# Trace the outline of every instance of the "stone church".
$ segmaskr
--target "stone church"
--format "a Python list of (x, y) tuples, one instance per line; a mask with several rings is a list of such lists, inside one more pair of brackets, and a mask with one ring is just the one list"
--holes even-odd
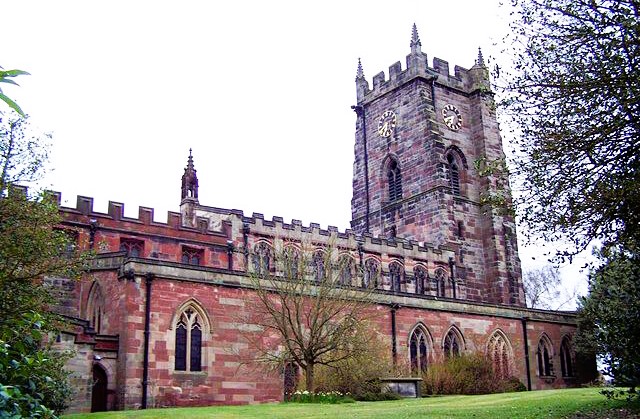
[[(69, 364), (76, 393), (70, 411), (92, 411), (167, 406), (257, 403), (283, 400), (284, 374), (248, 368), (240, 360), (247, 350), (236, 316), (250, 309), (256, 298), (248, 278), (258, 259), (277, 275), (279, 267), (268, 255), (281, 244), (313, 243), (319, 253), (330, 243), (368, 278), (379, 277), (373, 297), (378, 315), (374, 327), (386, 338), (392, 358), (424, 368), (451, 355), (467, 352), (485, 352), (499, 375), (516, 377), (530, 390), (574, 386), (587, 379), (594, 366), (577, 361), (571, 342), (576, 329), (576, 313), (526, 309), (513, 216), (489, 204), (493, 195), (509, 198), (507, 173), (495, 172), (480, 177), (473, 163), (496, 161), (504, 157), (487, 67), (480, 52), (471, 69), (455, 66), (451, 74), (448, 62), (434, 57), (430, 67), (414, 25), (405, 67), (398, 61), (368, 82), (358, 61), (356, 81), (355, 136), (351, 230), (345, 230), (262, 216), (200, 204), (195, 160), (190, 151), (182, 179), (180, 212), (169, 212), (167, 223), (155, 222), (152, 208), (140, 207), (138, 218), (124, 217), (122, 203), (110, 202), (107, 213), (94, 212), (92, 197), (78, 197), (75, 208), (60, 206), (65, 228), (73, 232), (79, 245), (96, 253), (90, 270), (81, 281), (50, 278), (61, 301), (57, 308), (69, 322), (65, 331), (57, 339), (56, 346), (77, 351)], [(349, 286), (362, 287), (364, 280), (355, 278)]]

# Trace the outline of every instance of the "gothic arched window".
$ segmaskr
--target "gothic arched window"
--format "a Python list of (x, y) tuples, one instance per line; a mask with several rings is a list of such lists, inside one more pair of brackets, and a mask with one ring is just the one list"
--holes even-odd
[(447, 154), (447, 179), (453, 195), (460, 196), (461, 192), (460, 185), (460, 171), (456, 160), (453, 154)]
[(175, 362), (174, 367), (176, 371), (202, 371), (202, 340), (204, 325), (204, 320), (198, 310), (189, 303), (176, 317), (175, 330)]
[(342, 255), (339, 259), (338, 263), (339, 275), (340, 275), (339, 280), (340, 284), (345, 285), (352, 285), (353, 278), (355, 277), (355, 264), (353, 259), (348, 255)]
[(96, 333), (101, 333), (104, 310), (104, 297), (100, 286), (98, 282), (94, 282), (89, 292), (87, 308), (87, 316), (91, 326)]
[(370, 258), (366, 260), (365, 264), (363, 280), (363, 287), (366, 288), (372, 287), (377, 289), (379, 280), (378, 281), (379, 275), (379, 264), (374, 258)]
[(132, 257), (142, 257), (143, 253), (144, 245), (144, 241), (135, 239), (121, 238), (120, 243), (119, 250), (126, 252), (127, 256)]
[(416, 294), (424, 294), (428, 289), (428, 276), (427, 271), (424, 267), (420, 266), (416, 266), (414, 269), (415, 286), (415, 290)]
[(268, 243), (264, 242), (260, 242), (254, 246), (253, 262), (254, 272), (262, 275), (270, 273), (271, 252), (271, 248)]
[(402, 188), (401, 173), (399, 165), (395, 159), (391, 159), (388, 165), (387, 171), (387, 175), (389, 198), (389, 202), (396, 201), (402, 199)]
[(487, 347), (487, 357), (491, 360), (494, 372), (497, 378), (504, 379), (511, 377), (511, 368), (513, 357), (511, 347), (506, 337), (501, 331), (496, 331), (489, 340)]
[(452, 327), (447, 334), (444, 339), (443, 344), (443, 349), (445, 357), (449, 358), (450, 357), (459, 356), (461, 352), (462, 342), (462, 338), (458, 330)]
[(569, 337), (565, 336), (562, 341), (560, 349), (561, 372), (563, 377), (573, 377), (574, 375), (573, 361), (572, 352), (571, 342)]
[(404, 280), (404, 270), (402, 266), (399, 262), (395, 261), (390, 264), (389, 269), (389, 273), (391, 285), (391, 289), (395, 292), (403, 291), (402, 287)]
[(293, 246), (287, 246), (284, 250), (282, 260), (282, 265), (284, 278), (294, 280), (298, 279), (300, 258), (298, 249)]
[(552, 362), (553, 352), (551, 343), (549, 339), (545, 334), (540, 339), (536, 352), (539, 376), (553, 376), (553, 366)]
[(427, 370), (428, 358), (428, 343), (427, 334), (424, 328), (420, 326), (415, 328), (410, 337), (409, 346), (411, 369), (413, 373), (424, 372)]
[(312, 270), (315, 282), (319, 282), (323, 280), (325, 276), (325, 255), (322, 250), (318, 250), (313, 254), (312, 261)]

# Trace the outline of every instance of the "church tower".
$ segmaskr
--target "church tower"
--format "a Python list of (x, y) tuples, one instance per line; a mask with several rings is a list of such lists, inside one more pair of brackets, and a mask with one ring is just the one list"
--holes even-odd
[(421, 51), (421, 42), (414, 23), (405, 70), (399, 61), (389, 67), (389, 78), (382, 72), (374, 76), (372, 89), (365, 78), (362, 63), (358, 62), (356, 81), (357, 105), (353, 107), (357, 114), (351, 226), (356, 232), (391, 238), (395, 237), (445, 247), (455, 251), (457, 257), (451, 262), (455, 269), (456, 281), (463, 291), (459, 298), (492, 303), (524, 306), (524, 299), (514, 220), (503, 206), (489, 204), (499, 196), (510, 202), (510, 192), (506, 170), (493, 170), (481, 177), (477, 169), (489, 163), (505, 161), (488, 71), (480, 50), (474, 65), (469, 70), (456, 66), (451, 76), (447, 62), (434, 57), (433, 67), (429, 67), (427, 55)]

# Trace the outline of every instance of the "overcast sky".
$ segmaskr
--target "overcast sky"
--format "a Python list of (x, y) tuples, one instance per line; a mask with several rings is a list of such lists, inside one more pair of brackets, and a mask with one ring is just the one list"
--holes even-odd
[[(53, 148), (45, 187), (61, 192), (64, 205), (75, 206), (76, 195), (95, 197), (94, 210), (105, 212), (109, 200), (125, 203), (125, 215), (137, 216), (139, 205), (155, 208), (155, 220), (166, 222), (166, 212), (179, 209), (181, 176), (191, 147), (199, 180), (200, 204), (263, 213), (269, 218), (275, 215), (344, 229), (349, 227), (355, 116), (350, 106), (355, 104), (355, 80), (357, 60), (361, 57), (365, 75), (371, 84), (372, 76), (400, 60), (404, 69), (413, 23), (417, 24), (422, 47), (431, 65), (434, 56), (466, 68), (472, 67), (480, 46), (486, 57), (498, 57), (509, 11), (498, 0), (292, 1), (1, 1), (3, 42), (0, 51), (0, 66), (30, 71), (31, 75), (18, 78), (20, 88), (6, 87), (4, 92), (18, 101), (40, 130), (53, 133)], [(531, 258), (523, 253), (523, 265), (531, 265)]]

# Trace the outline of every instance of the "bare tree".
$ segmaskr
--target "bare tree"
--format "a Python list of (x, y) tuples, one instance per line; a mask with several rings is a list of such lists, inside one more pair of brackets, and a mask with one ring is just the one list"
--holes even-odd
[(576, 290), (569, 291), (563, 287), (559, 271), (555, 266), (548, 265), (539, 268), (535, 268), (524, 272), (523, 276), (526, 302), (528, 307), (532, 308), (552, 310), (550, 309), (558, 310), (576, 298)]
[(346, 360), (359, 356), (368, 351), (370, 342), (376, 337), (368, 326), (368, 319), (375, 310), (371, 302), (372, 288), (363, 286), (363, 276), (354, 259), (348, 254), (338, 255), (338, 251), (331, 246), (321, 249), (314, 249), (310, 246), (291, 244), (275, 251), (264, 243), (251, 254), (251, 277), (257, 300), (247, 320), (252, 326), (252, 332), (245, 335), (255, 355), (254, 360), (271, 365), (282, 366), (293, 363), (304, 370), (307, 390), (314, 391), (314, 368), (319, 365), (337, 367)]

